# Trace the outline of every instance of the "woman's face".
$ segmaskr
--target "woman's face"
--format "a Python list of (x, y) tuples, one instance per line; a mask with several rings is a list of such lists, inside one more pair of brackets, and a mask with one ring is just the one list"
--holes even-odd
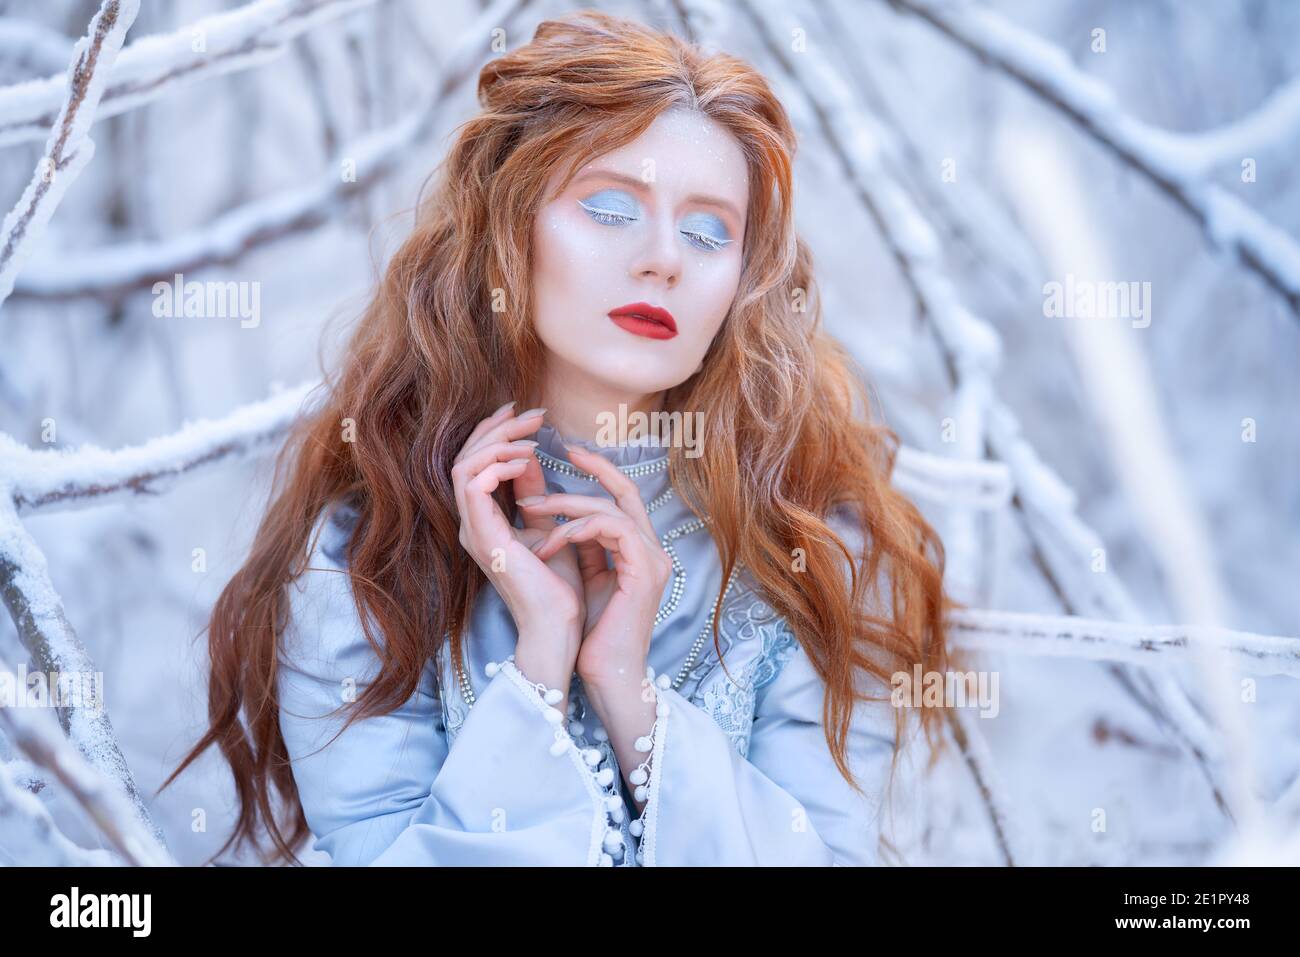
[[(719, 123), (696, 112), (676, 109), (660, 114), (640, 137), (582, 167), (563, 193), (555, 194), (561, 172), (553, 173), (533, 228), (533, 268), (534, 324), (547, 353), (547, 376), (554, 382), (594, 380), (612, 391), (646, 395), (676, 386), (695, 373), (730, 307), (740, 280), (749, 188), (746, 162), (739, 142)], [(638, 318), (645, 305), (653, 315)]]

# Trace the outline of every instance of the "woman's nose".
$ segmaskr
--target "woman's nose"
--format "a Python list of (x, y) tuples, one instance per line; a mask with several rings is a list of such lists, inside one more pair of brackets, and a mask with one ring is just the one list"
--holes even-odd
[(638, 253), (631, 270), (634, 278), (641, 279), (658, 280), (670, 289), (676, 285), (681, 277), (683, 261), (680, 246), (677, 240), (675, 226), (670, 222), (657, 224), (647, 237), (646, 244)]

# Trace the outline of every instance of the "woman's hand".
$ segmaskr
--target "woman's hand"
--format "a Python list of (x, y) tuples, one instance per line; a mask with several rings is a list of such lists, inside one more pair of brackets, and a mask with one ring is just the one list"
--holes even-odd
[(514, 662), (527, 678), (561, 690), (566, 697), (581, 641), (584, 613), (581, 576), (572, 549), (560, 547), (540, 557), (529, 547), (544, 541), (556, 525), (547, 515), (525, 515), (524, 529), (513, 528), (492, 495), (502, 482), (513, 480), (516, 498), (539, 494), (546, 486), (534, 452), (537, 442), (523, 439), (541, 426), (543, 410), (531, 410), (516, 418), (511, 402), (477, 425), (454, 460), (451, 475), (461, 520), (459, 541), (483, 571), (508, 608), (519, 630)]
[[(577, 659), (577, 672), (587, 687), (638, 687), (643, 679), (656, 615), (674, 566), (652, 525), (635, 483), (600, 454), (568, 445), (573, 465), (593, 474), (615, 499), (611, 501), (588, 495), (558, 494), (535, 496), (517, 502), (527, 516), (568, 515), (572, 520), (552, 530), (532, 548), (536, 556), (545, 560), (571, 543), (576, 545), (586, 611), (586, 630)], [(610, 569), (606, 552), (614, 559)]]

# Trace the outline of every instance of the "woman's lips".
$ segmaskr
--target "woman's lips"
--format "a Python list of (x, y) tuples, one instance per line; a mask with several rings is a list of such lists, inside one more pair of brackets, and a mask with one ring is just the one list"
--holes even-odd
[(669, 339), (677, 336), (677, 328), (674, 318), (667, 310), (641, 302), (637, 302), (613, 309), (608, 314), (612, 321), (620, 327), (631, 333), (653, 339)]

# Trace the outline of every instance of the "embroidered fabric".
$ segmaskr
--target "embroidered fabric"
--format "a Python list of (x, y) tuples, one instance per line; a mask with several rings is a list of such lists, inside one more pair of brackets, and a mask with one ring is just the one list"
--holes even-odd
[(757, 641), (760, 649), (749, 658), (738, 674), (729, 675), (714, 655), (705, 659), (704, 668), (696, 669), (700, 676), (689, 699), (707, 713), (727, 735), (740, 756), (747, 757), (751, 732), (761, 690), (775, 680), (795, 650), (797, 639), (787, 623), (747, 580), (742, 579), (732, 599), (724, 609), (719, 628), (724, 659), (729, 651), (740, 643)]

